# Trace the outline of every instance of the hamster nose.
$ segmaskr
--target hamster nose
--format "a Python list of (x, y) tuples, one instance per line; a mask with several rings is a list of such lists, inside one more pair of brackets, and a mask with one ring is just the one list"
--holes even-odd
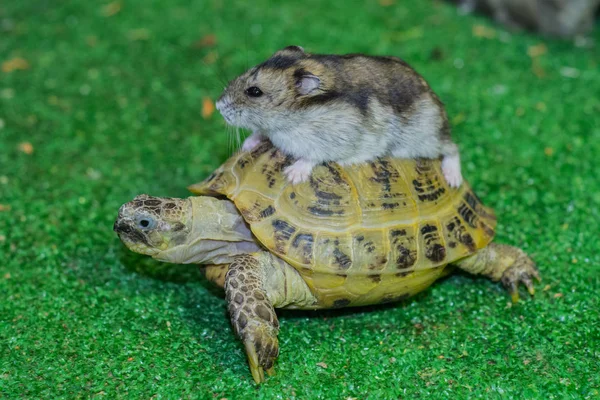
[(217, 100), (216, 105), (217, 110), (222, 111), (229, 106), (231, 102), (230, 101), (229, 97), (225, 95), (223, 95)]

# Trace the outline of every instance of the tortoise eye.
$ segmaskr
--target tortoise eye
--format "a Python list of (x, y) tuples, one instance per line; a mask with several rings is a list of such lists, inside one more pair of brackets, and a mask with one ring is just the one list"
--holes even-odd
[(263, 92), (257, 87), (253, 86), (245, 90), (245, 92), (248, 96), (253, 97), (259, 97), (263, 95)]
[(154, 229), (156, 226), (156, 222), (152, 217), (148, 216), (138, 216), (138, 218), (136, 218), (137, 225), (139, 229), (143, 230), (147, 230)]

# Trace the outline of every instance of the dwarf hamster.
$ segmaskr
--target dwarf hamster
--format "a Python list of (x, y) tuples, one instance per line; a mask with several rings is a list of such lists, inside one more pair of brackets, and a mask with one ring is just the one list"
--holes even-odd
[(458, 148), (451, 140), (449, 123), (442, 103), (423, 78), (400, 58), (384, 56), (368, 56), (360, 54), (338, 55), (322, 55), (306, 53), (300, 46), (289, 46), (277, 52), (265, 62), (254, 67), (229, 83), (216, 105), (228, 124), (252, 130), (253, 134), (245, 140), (243, 150), (253, 149), (265, 136), (283, 152), (296, 158), (295, 163), (283, 170), (292, 184), (308, 180), (312, 168), (322, 162), (333, 161), (345, 165), (369, 161), (381, 156), (392, 155), (401, 158), (443, 158), (441, 167), (450, 186), (458, 187), (462, 181)]

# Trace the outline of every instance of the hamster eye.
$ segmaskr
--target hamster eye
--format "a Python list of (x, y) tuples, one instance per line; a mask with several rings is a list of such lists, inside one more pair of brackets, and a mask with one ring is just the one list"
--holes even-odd
[(156, 224), (155, 220), (149, 216), (141, 216), (139, 217), (138, 217), (136, 222), (138, 227), (139, 228), (143, 230), (147, 230), (155, 228)]
[(253, 97), (259, 97), (263, 95), (263, 92), (257, 87), (253, 86), (245, 90), (245, 92), (248, 96)]

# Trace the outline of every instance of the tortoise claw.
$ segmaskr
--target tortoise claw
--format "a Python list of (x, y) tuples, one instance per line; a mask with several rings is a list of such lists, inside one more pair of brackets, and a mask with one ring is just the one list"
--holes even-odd
[(513, 304), (519, 303), (518, 302), (520, 298), (518, 291), (519, 290), (514, 290), (516, 291), (511, 292), (511, 299)]
[(278, 354), (278, 345), (276, 337), (270, 339), (268, 336), (264, 336), (260, 339), (248, 339), (244, 341), (249, 367), (254, 380), (258, 384), (265, 381), (265, 369), (269, 377), (275, 375), (275, 370), (273, 364)]
[(259, 384), (265, 381), (264, 372), (262, 367), (259, 363), (258, 358), (254, 344), (250, 340), (246, 340), (244, 343), (249, 366), (251, 373), (255, 383)]
[(523, 255), (517, 259), (513, 265), (505, 270), (502, 276), (501, 281), (504, 286), (509, 292), (513, 303), (517, 303), (520, 297), (518, 290), (520, 284), (523, 284), (527, 289), (528, 293), (533, 297), (535, 293), (535, 289), (533, 283), (533, 277), (540, 283), (541, 279), (538, 269), (533, 261), (523, 253)]

